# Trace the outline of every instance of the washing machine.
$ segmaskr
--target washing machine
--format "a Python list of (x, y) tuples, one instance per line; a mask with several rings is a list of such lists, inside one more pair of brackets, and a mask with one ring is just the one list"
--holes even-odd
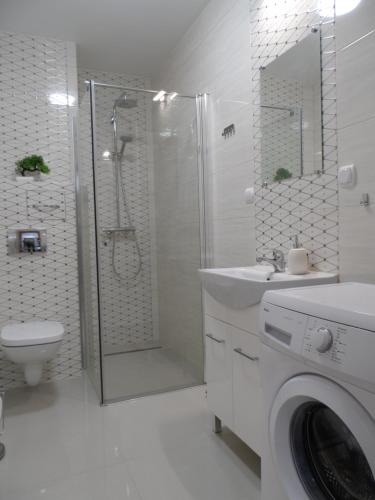
[(261, 303), (260, 325), (262, 345), (260, 356), (260, 370), (264, 401), (264, 416), (265, 448), (262, 454), (262, 500), (375, 500), (375, 285), (355, 283), (335, 284), (266, 292)]

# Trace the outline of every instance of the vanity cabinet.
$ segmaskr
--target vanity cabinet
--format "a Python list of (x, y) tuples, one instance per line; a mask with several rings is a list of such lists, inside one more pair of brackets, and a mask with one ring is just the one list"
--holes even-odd
[(207, 395), (208, 406), (213, 413), (222, 420), (230, 427), (233, 428), (233, 407), (232, 403), (233, 395), (233, 385), (232, 380), (233, 366), (232, 343), (230, 330), (228, 325), (211, 317), (206, 315), (205, 324), (205, 345), (206, 363), (205, 367), (206, 371)]
[(260, 342), (257, 336), (234, 329), (232, 334), (233, 382), (233, 431), (259, 455), (261, 454), (262, 438), (262, 404), (259, 369), (259, 358)]
[(223, 320), (228, 317), (224, 308), (220, 310), (220, 304), (216, 303), (214, 308), (210, 306), (210, 302), (214, 299), (210, 298), (205, 303), (205, 339), (207, 398), (209, 410), (244, 441), (251, 448), (260, 456), (262, 447), (262, 402), (259, 371), (259, 361), (260, 341), (258, 335), (240, 328)]

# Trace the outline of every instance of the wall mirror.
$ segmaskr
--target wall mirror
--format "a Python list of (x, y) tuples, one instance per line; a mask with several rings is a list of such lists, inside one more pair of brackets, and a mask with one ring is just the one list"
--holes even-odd
[(261, 138), (261, 176), (263, 185), (278, 182), (295, 177), (300, 177), (323, 171), (322, 149), (321, 60), (321, 42), (319, 30), (313, 30), (309, 35), (260, 70), (260, 99), (261, 111), (260, 116)]

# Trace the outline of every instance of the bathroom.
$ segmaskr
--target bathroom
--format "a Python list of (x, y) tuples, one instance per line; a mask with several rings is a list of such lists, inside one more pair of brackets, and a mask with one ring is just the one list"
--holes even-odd
[(375, 265), (375, 177), (373, 169), (375, 117), (375, 3), (371, 0), (152, 0), (36, 1), (0, 0), (0, 147), (4, 176), (1, 189), (0, 400), (0, 500), (211, 500), (266, 500), (375, 499)]

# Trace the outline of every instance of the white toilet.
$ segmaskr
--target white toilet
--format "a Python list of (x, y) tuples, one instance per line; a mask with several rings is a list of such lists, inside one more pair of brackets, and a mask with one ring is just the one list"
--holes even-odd
[(56, 354), (61, 345), (64, 333), (64, 328), (61, 323), (53, 321), (31, 321), (29, 322), (8, 324), (1, 330), (0, 341), (3, 352), (8, 359), (23, 366), (26, 381), (28, 385), (35, 386), (40, 382), (42, 374), (43, 363), (53, 358)]

